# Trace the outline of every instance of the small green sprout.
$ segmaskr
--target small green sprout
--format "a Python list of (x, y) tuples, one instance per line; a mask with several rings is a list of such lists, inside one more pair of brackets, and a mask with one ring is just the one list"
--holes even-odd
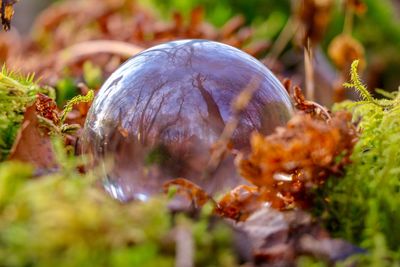
[(347, 88), (354, 88), (358, 92), (362, 99), (362, 101), (357, 102), (356, 105), (367, 103), (372, 103), (380, 107), (385, 108), (389, 108), (399, 103), (400, 99), (399, 99), (391, 94), (386, 92), (384, 94), (382, 89), (378, 89), (377, 92), (386, 96), (390, 96), (389, 99), (377, 99), (372, 96), (367, 88), (364, 84), (359, 76), (358, 71), (359, 60), (355, 60), (351, 65), (350, 78), (351, 81), (348, 83), (344, 83), (343, 86)]
[(70, 100), (68, 102), (64, 108), (64, 110), (62, 111), (60, 120), (62, 124), (64, 123), (67, 116), (69, 112), (71, 112), (74, 105), (80, 103), (87, 103), (92, 101), (94, 97), (94, 92), (95, 91), (91, 90), (84, 96), (80, 95), (74, 97)]

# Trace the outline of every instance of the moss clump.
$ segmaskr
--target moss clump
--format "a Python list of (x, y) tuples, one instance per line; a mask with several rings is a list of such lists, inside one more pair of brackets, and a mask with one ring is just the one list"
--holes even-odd
[(21, 125), (23, 119), (23, 115), (26, 107), (34, 102), (37, 93), (52, 94), (52, 89), (40, 87), (34, 80), (34, 75), (23, 76), (15, 73), (8, 72), (4, 66), (0, 73), (0, 160), (4, 160), (8, 154), (14, 142), (17, 132)]
[[(174, 266), (176, 252), (175, 231), (181, 220), (174, 221), (167, 208), (163, 197), (153, 199), (147, 203), (137, 202), (122, 204), (112, 199), (104, 192), (94, 185), (91, 175), (82, 176), (76, 173), (63, 172), (31, 180), (33, 170), (30, 166), (13, 162), (0, 163), (0, 266), (14, 267), (25, 266), (119, 266)], [(232, 253), (229, 228), (219, 223), (212, 229), (208, 228), (209, 215), (205, 214), (198, 222), (184, 217), (185, 225), (193, 239), (194, 246), (193, 255), (196, 266), (235, 266), (235, 258)]]
[(400, 136), (400, 94), (390, 94), (391, 99), (379, 100), (372, 97), (360, 80), (357, 73), (357, 60), (352, 67), (352, 82), (346, 85), (354, 87), (361, 95), (364, 101), (356, 102), (345, 102), (335, 106), (336, 110), (347, 110), (352, 112), (354, 121), (359, 122), (358, 126), (361, 132), (359, 140), (355, 147), (351, 158), (353, 163), (348, 166), (344, 177), (339, 179), (331, 178), (324, 188), (322, 205), (316, 208), (316, 213), (325, 220), (327, 228), (337, 236), (350, 241), (366, 249), (367, 253), (357, 258), (362, 258), (364, 266), (392, 266), (399, 263), (400, 257)]

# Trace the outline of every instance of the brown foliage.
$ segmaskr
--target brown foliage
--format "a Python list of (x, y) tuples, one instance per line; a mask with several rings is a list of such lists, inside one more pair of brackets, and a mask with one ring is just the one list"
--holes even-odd
[(331, 116), (329, 110), (321, 105), (313, 101), (306, 100), (305, 96), (304, 96), (300, 87), (296, 86), (291, 87), (291, 81), (287, 79), (283, 83), (285, 88), (291, 97), (297, 110), (302, 111), (306, 113), (311, 115), (312, 117), (316, 119), (320, 119), (324, 121), (327, 121), (331, 119)]
[[(35, 166), (40, 170), (47, 170), (57, 167), (50, 137), (53, 134), (58, 134), (63, 136), (65, 145), (75, 146), (77, 141), (77, 136), (69, 135), (80, 129), (78, 124), (66, 124), (61, 121), (61, 113), (53, 99), (45, 95), (39, 93), (36, 97), (36, 100), (33, 105), (28, 107), (24, 115), (24, 119), (21, 127), (18, 133), (9, 157), (10, 160), (17, 160), (30, 163)], [(87, 107), (83, 106), (74, 111), (79, 113), (81, 109), (85, 112), (87, 112)], [(82, 105), (87, 103), (80, 103), (77, 105)], [(69, 119), (69, 123), (73, 120)]]
[(59, 112), (56, 104), (53, 99), (43, 94), (39, 93), (37, 96), (37, 100), (35, 106), (36, 106), (36, 110), (39, 116), (43, 117), (51, 121), (55, 124), (58, 124), (60, 120), (59, 116)]
[[(82, 64), (88, 59), (101, 68), (106, 76), (115, 70), (124, 60), (145, 48), (164, 42), (177, 39), (196, 38), (220, 41), (241, 48), (248, 47), (248, 53), (258, 54), (269, 46), (264, 42), (258, 43), (251, 42), (252, 36), (251, 28), (245, 27), (243, 17), (234, 17), (223, 26), (220, 30), (204, 21), (204, 10), (200, 7), (193, 10), (190, 15), (188, 22), (186, 24), (182, 14), (178, 13), (173, 14), (172, 21), (167, 22), (161, 20), (149, 10), (140, 6), (136, 1), (123, 0), (119, 1), (102, 1), (92, 0), (78, 1), (68, 0), (53, 5), (44, 11), (35, 22), (30, 40), (22, 42), (17, 38), (12, 42), (7, 41), (8, 36), (0, 36), (0, 47), (7, 64), (9, 66), (27, 73), (33, 72), (42, 77), (44, 82), (54, 84), (64, 68), (69, 67), (70, 75), (79, 78), (82, 74)], [(76, 49), (76, 44), (85, 43), (85, 47)], [(126, 53), (117, 53), (122, 48)]]
[(241, 185), (224, 195), (220, 201), (216, 202), (200, 187), (187, 180), (180, 178), (167, 182), (163, 189), (167, 192), (170, 186), (178, 186), (177, 194), (183, 196), (197, 207), (202, 207), (209, 199), (215, 203), (215, 214), (238, 221), (244, 221), (253, 213), (267, 203), (276, 209), (282, 210), (296, 207), (307, 208), (312, 204), (315, 189), (323, 185), (330, 176), (341, 174), (345, 165), (349, 163), (353, 147), (357, 139), (357, 131), (351, 120), (351, 114), (343, 112), (335, 113), (328, 121), (314, 118), (310, 114), (299, 113), (284, 127), (277, 128), (275, 133), (268, 136), (263, 136), (258, 133), (254, 133), (251, 138), (251, 153), (245, 158), (240, 153), (236, 160), (238, 172), (253, 185)]
[(182, 178), (178, 178), (167, 182), (163, 185), (164, 192), (167, 194), (171, 187), (175, 187), (176, 189), (176, 194), (184, 197), (188, 200), (193, 204), (194, 208), (198, 208), (202, 207), (205, 203), (211, 199), (210, 197), (202, 188), (186, 179)]
[(260, 201), (258, 188), (254, 186), (241, 185), (224, 195), (223, 197), (217, 204), (215, 208), (215, 213), (223, 217), (229, 218), (238, 221), (245, 221), (251, 214), (262, 206), (262, 202)]
[(9, 156), (9, 160), (15, 160), (29, 163), (40, 169), (48, 169), (55, 168), (57, 164), (53, 153), (51, 141), (47, 130), (42, 129), (38, 116), (49, 117), (49, 119), (55, 116), (54, 109), (48, 107), (52, 106), (46, 97), (39, 96), (34, 104), (26, 109), (21, 127), (18, 133), (12, 149)]
[(237, 160), (237, 165), (242, 176), (258, 187), (262, 199), (271, 203), (274, 208), (284, 209), (296, 206), (307, 207), (311, 199), (311, 193), (313, 189), (323, 184), (328, 177), (333, 174), (339, 174), (345, 164), (349, 163), (352, 150), (357, 137), (357, 132), (351, 121), (351, 115), (346, 113), (336, 113), (329, 122), (312, 119), (310, 115), (300, 114), (296, 115), (285, 127), (278, 128), (274, 134), (265, 137), (255, 132), (251, 138), (252, 153), (246, 158)]

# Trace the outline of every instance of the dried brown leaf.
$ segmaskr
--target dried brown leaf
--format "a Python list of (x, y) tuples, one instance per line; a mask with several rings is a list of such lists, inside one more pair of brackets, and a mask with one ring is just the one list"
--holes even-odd
[(222, 198), (217, 204), (215, 208), (215, 213), (223, 217), (232, 219), (236, 221), (244, 221), (255, 211), (261, 207), (263, 203), (260, 199), (258, 189), (256, 186), (240, 185), (222, 197)]
[(257, 133), (253, 134), (251, 138), (251, 154), (245, 159), (237, 159), (238, 170), (244, 178), (259, 188), (261, 198), (265, 201), (270, 202), (272, 206), (278, 209), (284, 209), (297, 206), (307, 207), (312, 200), (312, 189), (323, 184), (328, 177), (333, 174), (340, 174), (344, 166), (350, 162), (349, 158), (357, 137), (357, 132), (351, 121), (351, 115), (347, 113), (337, 113), (327, 122), (316, 120), (305, 114), (299, 114), (289, 121), (286, 127), (277, 128), (275, 133), (265, 137)]
[(168, 193), (171, 187), (175, 187), (176, 189), (176, 194), (183, 197), (187, 200), (192, 203), (195, 208), (199, 208), (201, 207), (210, 200), (211, 200), (211, 198), (202, 188), (186, 179), (182, 178), (178, 178), (172, 180), (165, 183), (164, 182), (163, 188), (165, 193)]
[(331, 116), (329, 110), (321, 105), (313, 101), (306, 100), (305, 96), (304, 96), (300, 87), (296, 86), (291, 87), (291, 81), (289, 80), (285, 80), (284, 82), (284, 86), (291, 97), (297, 110), (302, 111), (306, 113), (311, 115), (313, 118), (322, 120), (327, 121), (331, 119)]
[(57, 166), (53, 152), (51, 142), (48, 134), (42, 128), (39, 122), (38, 117), (39, 113), (36, 108), (39, 102), (39, 99), (36, 103), (26, 109), (22, 125), (18, 133), (12, 149), (10, 153), (9, 160), (15, 160), (29, 163), (40, 169), (49, 169), (54, 168)]
[(255, 263), (261, 265), (266, 263), (270, 266), (295, 266), (294, 263), (300, 257), (304, 255), (311, 255), (317, 258), (332, 262), (342, 260), (350, 255), (362, 252), (362, 250), (343, 240), (337, 239), (332, 239), (326, 231), (306, 212), (299, 210), (280, 212), (270, 208), (265, 207), (252, 214), (246, 221), (236, 224), (235, 228), (243, 232), (252, 246), (252, 250)]

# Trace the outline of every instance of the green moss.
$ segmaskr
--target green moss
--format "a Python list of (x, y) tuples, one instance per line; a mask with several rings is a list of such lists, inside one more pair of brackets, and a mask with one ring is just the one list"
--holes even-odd
[[(98, 187), (92, 174), (83, 176), (77, 173), (65, 172), (63, 167), (61, 172), (32, 180), (32, 167), (20, 163), (8, 162), (0, 164), (0, 266), (14, 267), (27, 266), (37, 267), (66, 266), (175, 266), (175, 246), (174, 229), (180, 222), (175, 223), (166, 206), (167, 201), (163, 196), (157, 197), (148, 202), (135, 202), (122, 204), (114, 200)], [(212, 229), (207, 229), (210, 216), (209, 212), (198, 222), (185, 217), (185, 222), (193, 232), (196, 266), (235, 266), (235, 261), (229, 240), (230, 232), (226, 225), (218, 224)]]
[(44, 93), (52, 96), (53, 92), (51, 88), (41, 87), (34, 81), (34, 75), (23, 76), (16, 73), (8, 72), (4, 66), (0, 74), (0, 161), (5, 159), (9, 152), (14, 142), (15, 137), (23, 119), (23, 115), (26, 107), (34, 102), (37, 93)]
[(63, 110), (61, 113), (61, 115), (60, 120), (63, 125), (68, 114), (68, 113), (72, 111), (74, 105), (80, 103), (85, 103), (90, 102), (93, 100), (94, 96), (94, 91), (92, 90), (90, 90), (85, 96), (81, 95), (74, 96), (73, 98), (68, 101)]
[(357, 61), (352, 66), (352, 85), (362, 95), (363, 101), (357, 102), (345, 102), (335, 106), (336, 110), (347, 110), (353, 113), (353, 121), (358, 122), (358, 127), (361, 133), (352, 155), (352, 164), (348, 166), (344, 178), (331, 178), (324, 188), (323, 199), (315, 210), (317, 214), (323, 218), (327, 227), (334, 235), (345, 239), (367, 249), (367, 253), (357, 258), (362, 258), (364, 266), (392, 266), (400, 261), (400, 134), (400, 111), (399, 94), (393, 95), (393, 99), (377, 100), (371, 97), (357, 75)]

